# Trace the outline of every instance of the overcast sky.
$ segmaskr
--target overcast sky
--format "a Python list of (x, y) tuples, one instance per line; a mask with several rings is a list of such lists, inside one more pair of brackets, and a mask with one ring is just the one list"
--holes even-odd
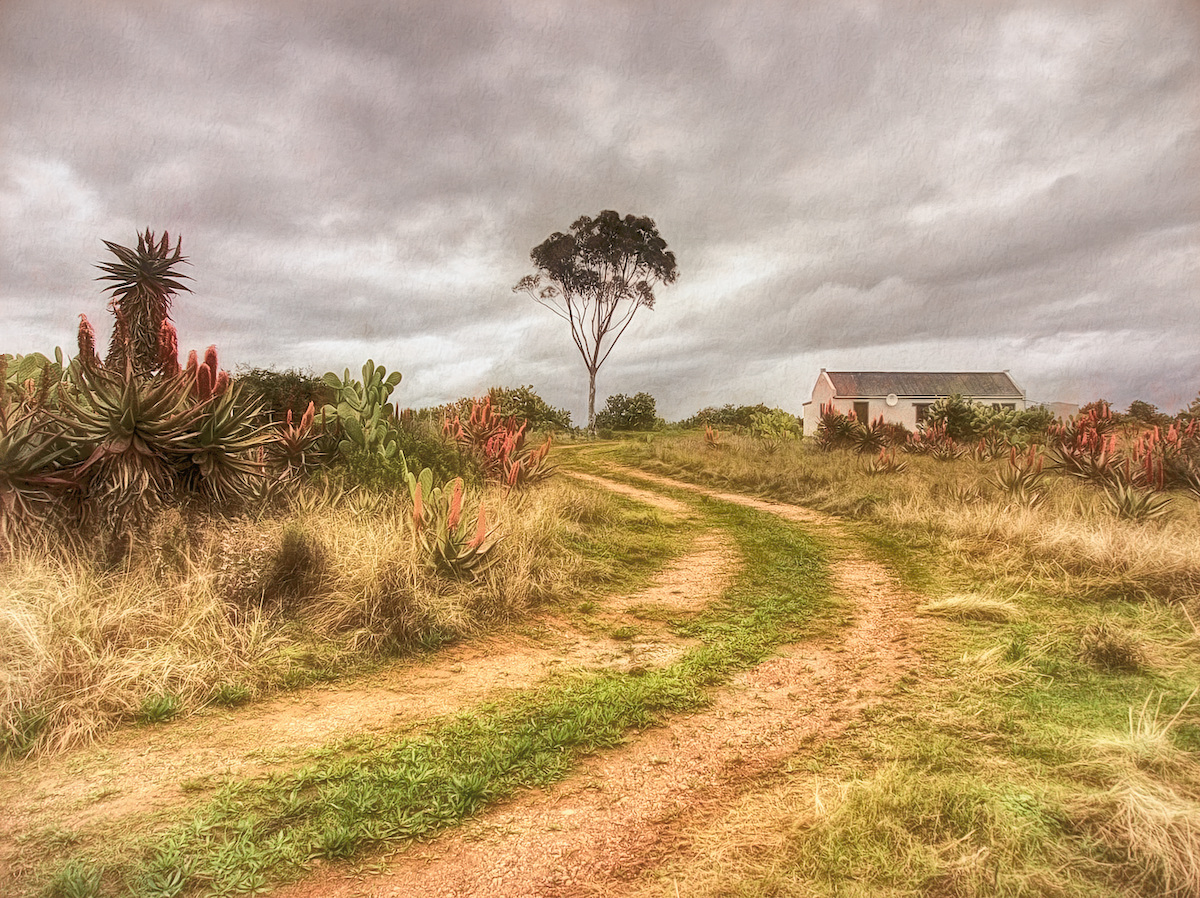
[(0, 352), (74, 351), (77, 314), (86, 312), (106, 342), (110, 319), (94, 265), (107, 256), (102, 239), (133, 246), (142, 228), (181, 234), (193, 291), (174, 305), (183, 349), (218, 344), (222, 365), (357, 371), (368, 356), (405, 376), (394, 398), (415, 408), (523, 383), (586, 423), (586, 373), (563, 322), (511, 287), (531, 270), (529, 249), (580, 216), (608, 209), (652, 217), (677, 258), (680, 278), (639, 314), (598, 377), (597, 396), (649, 391), (670, 421), (709, 405), (765, 403), (799, 413), (820, 370), (1009, 370), (1033, 401), (1146, 400), (1174, 412), (1200, 391), (1200, 3), (1135, 0), (1060, 2), (560, 2), (179, 2), (0, 0)]

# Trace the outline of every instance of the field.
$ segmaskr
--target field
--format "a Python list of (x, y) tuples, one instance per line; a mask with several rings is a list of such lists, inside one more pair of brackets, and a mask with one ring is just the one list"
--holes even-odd
[(1005, 461), (910, 457), (904, 470), (872, 473), (864, 457), (809, 444), (686, 433), (555, 449), (558, 474), (521, 492), (483, 492), (499, 540), (481, 577), (448, 577), (428, 568), (414, 539), (409, 497), (378, 489), (339, 495), (313, 485), (273, 512), (237, 519), (169, 511), (123, 564), (108, 567), (54, 544), (24, 549), (2, 563), (3, 722), (7, 752), (0, 768), (0, 892), (17, 895), (369, 894), (606, 895), (1200, 895), (1200, 502), (1178, 490), (1163, 516), (1131, 521), (1113, 514), (1094, 485), (1062, 474), (1045, 477), (1033, 501), (1004, 487)]

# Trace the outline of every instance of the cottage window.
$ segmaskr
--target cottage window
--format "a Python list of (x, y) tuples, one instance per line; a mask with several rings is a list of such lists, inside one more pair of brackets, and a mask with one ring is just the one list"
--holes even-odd
[(931, 403), (914, 403), (915, 415), (915, 420), (917, 424), (921, 424), (926, 420)]
[(865, 401), (855, 401), (853, 404), (853, 411), (858, 422), (865, 424), (869, 424), (869, 402)]

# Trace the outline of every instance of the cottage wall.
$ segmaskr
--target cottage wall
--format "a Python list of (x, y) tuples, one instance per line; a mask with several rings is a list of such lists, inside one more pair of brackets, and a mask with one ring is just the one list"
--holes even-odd
[[(918, 405), (932, 405), (940, 396), (916, 397), (899, 397), (895, 406), (887, 406), (886, 397), (835, 397), (835, 389), (823, 370), (814, 387), (811, 400), (803, 404), (803, 430), (806, 437), (816, 433), (822, 406), (830, 402), (840, 413), (847, 414), (855, 410), (856, 403), (867, 403), (867, 423), (881, 416), (888, 423), (899, 423), (911, 431), (917, 430)], [(969, 400), (986, 405), (1014, 405), (1018, 411), (1027, 408), (1027, 401), (1010, 396), (1001, 397), (987, 396), (965, 396)]]

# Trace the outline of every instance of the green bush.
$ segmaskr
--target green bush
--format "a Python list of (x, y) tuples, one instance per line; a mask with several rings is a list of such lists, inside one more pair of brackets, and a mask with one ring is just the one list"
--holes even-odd
[(752, 428), (755, 414), (770, 413), (774, 410), (761, 403), (752, 406), (728, 404), (720, 408), (712, 407), (703, 408), (694, 415), (678, 423), (684, 429), (698, 429), (707, 426), (735, 429), (745, 429)]
[(605, 407), (596, 414), (595, 423), (597, 428), (619, 431), (647, 431), (655, 429), (658, 421), (654, 396), (644, 392), (640, 392), (632, 396), (617, 394), (608, 397)]
[[(503, 417), (515, 417), (526, 421), (530, 430), (571, 430), (571, 416), (569, 411), (549, 406), (533, 389), (531, 385), (513, 388), (491, 387), (488, 392), (495, 413)], [(457, 404), (469, 403), (470, 399), (463, 399)]]
[(291, 411), (294, 419), (299, 420), (311, 401), (318, 410), (333, 401), (335, 394), (332, 388), (320, 378), (308, 372), (291, 369), (280, 371), (267, 368), (240, 368), (235, 377), (235, 382), (241, 385), (244, 393), (252, 404), (262, 405), (273, 421), (281, 422), (287, 418), (287, 412)]

